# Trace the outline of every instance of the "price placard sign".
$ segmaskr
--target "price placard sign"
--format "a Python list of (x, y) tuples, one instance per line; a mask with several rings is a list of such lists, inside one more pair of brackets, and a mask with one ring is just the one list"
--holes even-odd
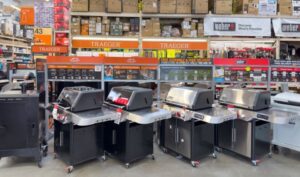
[(48, 46), (52, 45), (52, 28), (34, 28), (34, 45), (48, 45)]

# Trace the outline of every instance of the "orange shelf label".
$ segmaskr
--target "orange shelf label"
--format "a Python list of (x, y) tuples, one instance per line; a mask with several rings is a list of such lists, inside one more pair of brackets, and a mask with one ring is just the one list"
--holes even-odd
[(147, 41), (143, 41), (143, 49), (170, 49), (187, 50), (207, 50), (208, 48), (208, 43), (206, 42), (165, 42)]
[(118, 49), (119, 48), (136, 49), (140, 46), (139, 45), (138, 41), (118, 41), (100, 40), (72, 40), (72, 47), (75, 48), (114, 48)]
[(35, 53), (68, 53), (68, 47), (66, 46), (44, 46), (34, 45), (36, 46), (32, 46), (32, 52)]

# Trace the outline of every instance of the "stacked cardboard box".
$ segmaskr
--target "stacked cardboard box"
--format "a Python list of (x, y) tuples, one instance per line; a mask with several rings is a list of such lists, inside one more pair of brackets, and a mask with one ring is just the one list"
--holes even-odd
[(116, 13), (121, 13), (122, 11), (122, 0), (108, 0), (107, 3), (107, 12)]
[(144, 0), (142, 1), (143, 5), (143, 13), (158, 13), (158, 0)]
[(300, 1), (298, 0), (292, 0), (292, 11), (293, 9), (292, 15), (296, 16), (300, 16)]
[(198, 27), (197, 31), (198, 33), (198, 37), (203, 37), (204, 35), (204, 24), (202, 23), (198, 23)]
[(105, 0), (89, 0), (89, 11), (92, 12), (105, 12), (106, 7)]
[(214, 10), (216, 14), (232, 14), (232, 0), (214, 0)]
[(259, 10), (258, 14), (261, 15), (277, 15), (277, 0), (259, 0), (258, 10)]
[(159, 37), (161, 35), (160, 22), (159, 18), (151, 18), (153, 19), (143, 20), (142, 23), (142, 35), (145, 37)]
[(176, 7), (176, 13), (183, 14), (190, 14), (192, 11), (192, 0), (177, 0)]
[(85, 12), (89, 11), (89, 0), (73, 0), (72, 3), (72, 11), (75, 12)]
[(279, 0), (278, 5), (279, 3), (279, 11), (280, 15), (292, 15), (292, 0)]
[(130, 13), (137, 13), (138, 11), (138, 0), (123, 0), (123, 12)]
[(80, 32), (81, 28), (80, 21), (80, 17), (72, 17), (71, 22), (71, 34), (74, 35), (78, 35), (82, 34)]
[(170, 14), (174, 13), (172, 14), (176, 13), (176, 5), (177, 1), (175, 0), (160, 0), (160, 13), (165, 13), (167, 14), (172, 13)]
[(258, 10), (259, 0), (240, 0), (243, 1), (242, 7), (241, 11), (243, 12), (241, 13), (247, 14), (258, 15)]
[(208, 12), (208, 10), (209, 0), (193, 0), (193, 13), (198, 14), (207, 14)]

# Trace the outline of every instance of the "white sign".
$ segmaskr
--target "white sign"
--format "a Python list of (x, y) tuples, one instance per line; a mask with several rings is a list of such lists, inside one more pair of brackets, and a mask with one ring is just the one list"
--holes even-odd
[(275, 34), (278, 37), (300, 37), (300, 19), (287, 19), (280, 18), (276, 19), (273, 19), (273, 26)]
[(210, 17), (205, 17), (204, 22), (204, 32), (205, 36), (251, 36), (258, 37), (271, 36), (271, 19), (269, 18), (238, 18)]

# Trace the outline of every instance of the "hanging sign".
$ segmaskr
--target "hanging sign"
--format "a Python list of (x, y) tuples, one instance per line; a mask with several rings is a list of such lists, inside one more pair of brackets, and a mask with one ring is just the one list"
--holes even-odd
[(25, 25), (34, 26), (34, 18), (35, 20), (34, 11), (34, 7), (22, 7), (20, 10), (20, 25)]
[(35, 53), (68, 53), (68, 47), (66, 46), (50, 46), (34, 45), (36, 46), (32, 46), (32, 52)]
[(48, 46), (52, 45), (52, 28), (34, 28), (34, 45), (50, 45)]
[(124, 41), (106, 40), (72, 40), (72, 47), (75, 48), (110, 48), (117, 49), (121, 48), (132, 49), (137, 49), (139, 46), (139, 42), (137, 41)]
[(300, 37), (300, 19), (292, 19), (276, 18), (278, 19), (273, 19), (273, 28), (276, 36), (279, 37)]
[(204, 22), (204, 32), (205, 36), (251, 36), (258, 37), (271, 36), (271, 19), (269, 18), (234, 18), (214, 17), (205, 17)]
[(172, 42), (152, 41), (143, 41), (143, 49), (169, 49), (186, 50), (207, 50), (208, 46), (208, 43), (206, 42), (199, 42), (197, 41), (193, 42), (189, 41), (179, 42), (176, 41)]

